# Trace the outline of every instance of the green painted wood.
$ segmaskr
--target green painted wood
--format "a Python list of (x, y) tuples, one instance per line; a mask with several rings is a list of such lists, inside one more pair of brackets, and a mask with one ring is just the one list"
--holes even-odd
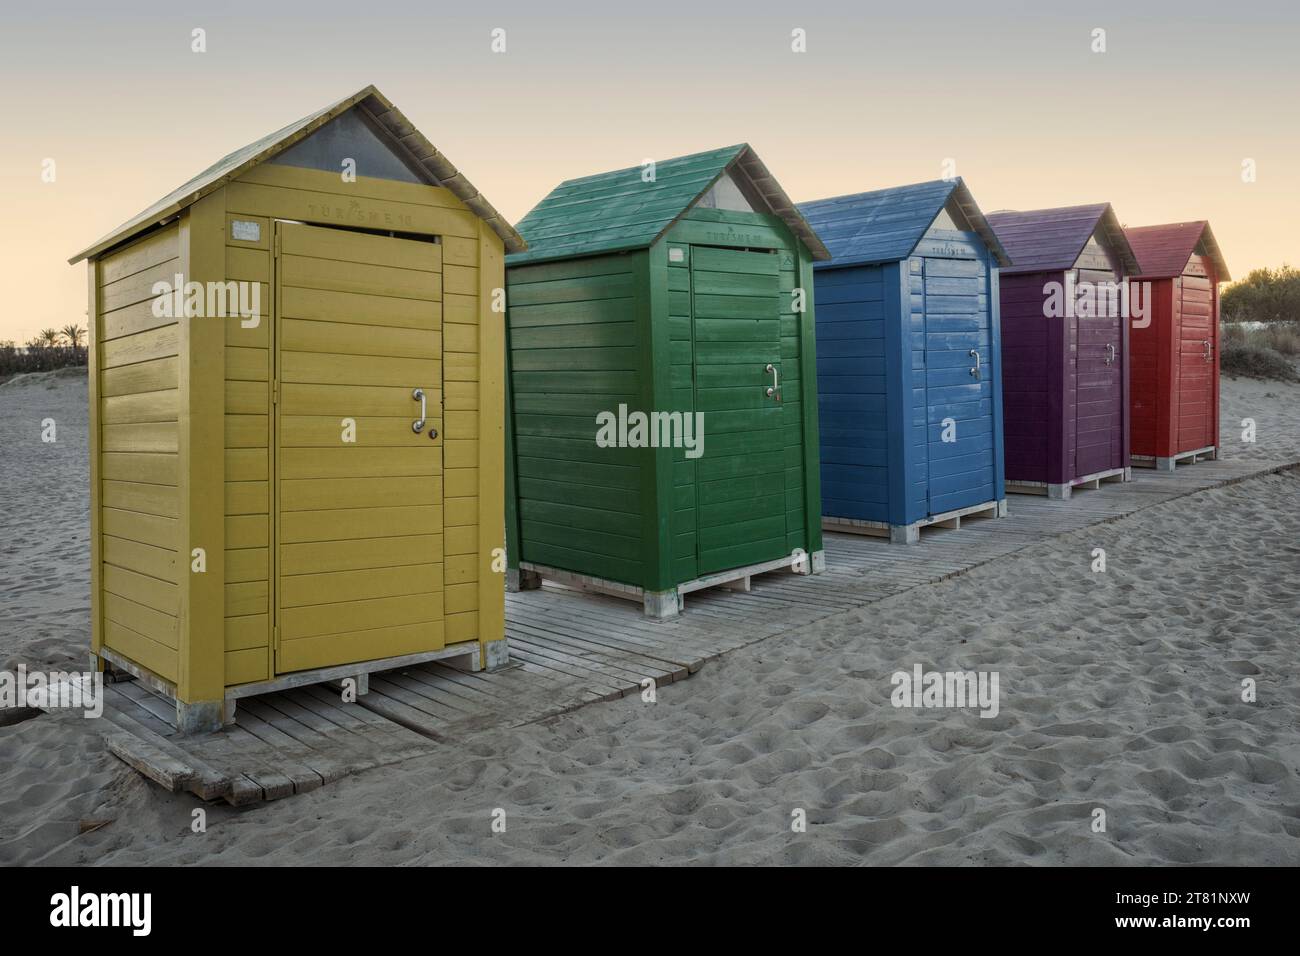
[(517, 228), (527, 239), (529, 250), (506, 258), (509, 266), (649, 247), (708, 187), (746, 147), (737, 145), (656, 163), (653, 182), (646, 182), (641, 165), (566, 181), (558, 186), (519, 222)]

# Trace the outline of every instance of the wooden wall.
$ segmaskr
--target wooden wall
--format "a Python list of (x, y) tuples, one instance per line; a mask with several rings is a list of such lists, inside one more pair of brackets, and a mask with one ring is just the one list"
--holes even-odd
[(177, 319), (153, 315), (155, 282), (174, 283), (182, 269), (179, 226), (174, 223), (90, 263), (91, 422), (92, 464), (92, 648), (106, 647), (138, 662), (172, 683), (178, 682), (179, 614), (178, 582), (189, 561), (181, 559), (178, 486), (179, 332)]

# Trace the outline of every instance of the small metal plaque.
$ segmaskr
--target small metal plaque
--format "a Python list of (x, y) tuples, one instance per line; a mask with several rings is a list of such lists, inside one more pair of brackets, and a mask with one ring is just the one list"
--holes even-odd
[(255, 221), (231, 220), (232, 240), (256, 242), (260, 241), (260, 223)]

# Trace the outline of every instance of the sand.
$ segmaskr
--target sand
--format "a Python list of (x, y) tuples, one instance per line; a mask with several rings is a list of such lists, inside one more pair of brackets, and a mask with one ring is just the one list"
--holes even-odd
[[(1300, 473), (1290, 472), (1178, 499), (1117, 522), (1042, 542), (1015, 556), (733, 653), (684, 682), (662, 688), (654, 705), (636, 698), (593, 706), (523, 729), (479, 733), (459, 747), (337, 782), (314, 793), (244, 810), (209, 806), (207, 833), (190, 833), (193, 797), (166, 795), (102, 750), (85, 720), (62, 713), (0, 728), (0, 863), (219, 864), (670, 863), (792, 864), (1300, 864), (1300, 667), (1296, 652), (1300, 558)], [(86, 639), (84, 379), (0, 386), (0, 514), (3, 518), (0, 664), (82, 661)], [(1300, 459), (1300, 386), (1223, 381), (1224, 457)], [(919, 663), (926, 669), (998, 671), (1002, 709), (990, 720), (971, 710), (893, 708), (889, 675)], [(60, 421), (60, 448), (39, 446), (39, 419), (49, 413)], [(1242, 445), (1236, 423), (1247, 415), (1258, 421), (1258, 443)], [(1096, 546), (1108, 553), (1105, 574), (1089, 569)], [(1240, 700), (1245, 677), (1258, 683), (1258, 702)], [(792, 811), (806, 813), (807, 832), (791, 832)], [(505, 810), (505, 833), (492, 833), (493, 810)], [(1091, 829), (1098, 808), (1106, 813), (1106, 832)], [(82, 823), (110, 823), (83, 835)]]

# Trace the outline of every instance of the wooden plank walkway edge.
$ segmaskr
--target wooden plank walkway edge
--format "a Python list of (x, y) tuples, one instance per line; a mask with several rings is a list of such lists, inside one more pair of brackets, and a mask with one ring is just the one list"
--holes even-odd
[(458, 661), (435, 661), (371, 675), (370, 692), (351, 704), (325, 684), (242, 698), (234, 725), (214, 734), (182, 738), (168, 722), (175, 707), (140, 682), (106, 683), (104, 716), (99, 728), (108, 751), (164, 789), (241, 806), (312, 791), (344, 776), (422, 756), (481, 731), (548, 720), (595, 702), (614, 700), (689, 677), (709, 660), (923, 586), (944, 581), (1056, 537), (1115, 522), (1155, 506), (1193, 494), (1300, 468), (1300, 462), (1218, 460), (1180, 466), (1172, 473), (1137, 472), (1131, 482), (1102, 484), (1059, 501), (1033, 495), (1012, 500), (1009, 516), (966, 524), (959, 530), (931, 530), (919, 545), (889, 544), (880, 539), (850, 534), (826, 534), (827, 571), (814, 577), (775, 572), (754, 578), (749, 593), (720, 589), (699, 592), (684, 615), (664, 622), (644, 618), (640, 606), (615, 598), (553, 586), (507, 596), (506, 630), (511, 662), (496, 672), (473, 672)]

